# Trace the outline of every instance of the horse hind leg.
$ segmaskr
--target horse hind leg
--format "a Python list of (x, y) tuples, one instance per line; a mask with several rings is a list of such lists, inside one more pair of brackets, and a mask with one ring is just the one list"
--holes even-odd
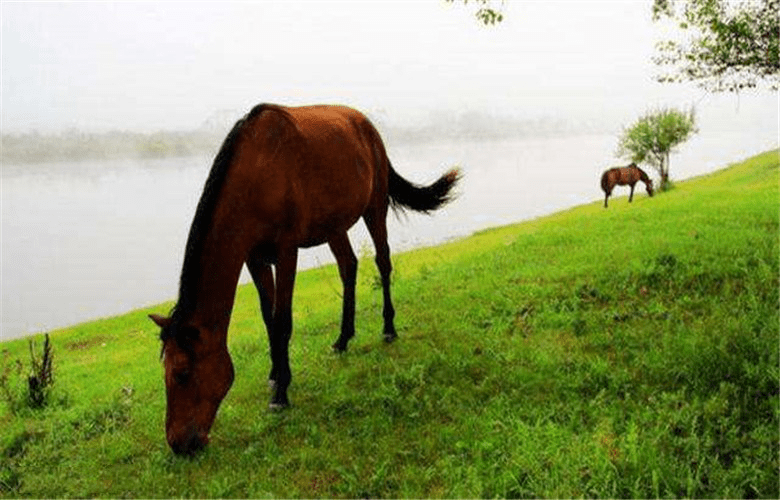
[(391, 343), (397, 338), (397, 334), (394, 324), (395, 311), (392, 302), (390, 289), (392, 266), (390, 258), (390, 251), (387, 239), (386, 218), (387, 210), (385, 205), (384, 210), (380, 210), (379, 213), (371, 213), (364, 215), (365, 222), (375, 247), (376, 253), (375, 261), (380, 275), (383, 292), (383, 309), (384, 329), (383, 333), (385, 342)]
[(350, 243), (346, 231), (329, 240), (328, 244), (337, 261), (339, 271), (343, 286), (343, 302), (341, 332), (339, 337), (332, 347), (337, 352), (342, 352), (346, 351), (349, 340), (354, 336), (355, 298), (355, 290), (358, 262)]

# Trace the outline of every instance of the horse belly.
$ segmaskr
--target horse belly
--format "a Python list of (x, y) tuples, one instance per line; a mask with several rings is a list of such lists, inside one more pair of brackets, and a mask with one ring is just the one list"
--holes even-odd
[[(354, 191), (356, 190), (339, 191), (337, 187), (333, 186), (329, 195), (323, 196), (312, 195), (307, 203), (308, 207), (309, 217), (305, 219), (305, 223), (300, 229), (299, 247), (310, 247), (325, 243), (336, 235), (342, 234), (351, 228), (360, 218), (366, 210), (370, 197), (370, 189)], [(335, 200), (333, 194), (337, 195)]]

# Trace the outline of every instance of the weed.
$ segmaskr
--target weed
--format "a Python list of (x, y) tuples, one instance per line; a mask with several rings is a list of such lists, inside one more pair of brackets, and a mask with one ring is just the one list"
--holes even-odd
[(48, 388), (52, 385), (53, 381), (52, 366), (52, 356), (48, 333), (46, 333), (41, 358), (39, 361), (34, 350), (34, 344), (32, 340), (29, 341), (32, 374), (28, 378), (28, 393), (29, 403), (32, 408), (40, 408), (44, 406), (48, 398), (49, 392)]
[[(26, 378), (26, 384), (22, 384), (24, 368), (23, 363), (18, 359), (11, 361), (10, 356), (10, 351), (4, 349), (3, 356), (3, 364), (0, 373), (0, 392), (9, 409), (14, 413), (25, 407), (36, 409), (46, 406), (50, 398), (51, 387), (54, 382), (52, 368), (53, 357), (48, 332), (45, 337), (40, 360), (36, 353), (33, 339), (29, 339), (30, 373)], [(24, 389), (20, 388), (25, 385)]]

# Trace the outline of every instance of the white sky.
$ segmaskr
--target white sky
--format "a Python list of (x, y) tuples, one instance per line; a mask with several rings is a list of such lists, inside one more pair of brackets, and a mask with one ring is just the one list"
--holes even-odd
[(691, 85), (661, 85), (652, 78), (659, 71), (651, 61), (656, 41), (671, 36), (651, 20), (651, 0), (586, 1), (582, 0), (507, 0), (504, 5), (505, 21), (494, 27), (483, 27), (473, 18), (474, 4), (439, 0), (396, 1), (112, 2), (17, 2), (2, 0), (2, 60), (2, 132), (53, 131), (76, 127), (89, 131), (194, 129), (216, 114), (228, 112), (234, 120), (258, 102), (350, 104), (389, 124), (404, 124), (443, 112), (483, 111), (521, 119), (539, 117), (596, 122), (615, 121), (617, 130), (651, 108), (662, 106), (688, 107), (693, 104), (724, 122), (742, 121), (777, 126), (777, 93), (766, 91), (736, 95), (709, 95)]

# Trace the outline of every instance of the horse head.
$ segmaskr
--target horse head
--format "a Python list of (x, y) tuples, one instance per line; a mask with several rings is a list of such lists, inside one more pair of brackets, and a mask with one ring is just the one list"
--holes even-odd
[(224, 341), (208, 344), (205, 339), (219, 337), (214, 335), (201, 335), (201, 331), (194, 326), (177, 324), (169, 318), (153, 315), (149, 316), (162, 330), (161, 336), (167, 401), (166, 420), (166, 436), (168, 444), (176, 454), (191, 455), (202, 449), (208, 442), (208, 434), (215, 419), (218, 408), (231, 386), (234, 378), (233, 364)]
[(646, 190), (649, 196), (652, 197), (654, 193), (653, 184), (653, 183), (651, 179), (648, 179), (646, 183)]

